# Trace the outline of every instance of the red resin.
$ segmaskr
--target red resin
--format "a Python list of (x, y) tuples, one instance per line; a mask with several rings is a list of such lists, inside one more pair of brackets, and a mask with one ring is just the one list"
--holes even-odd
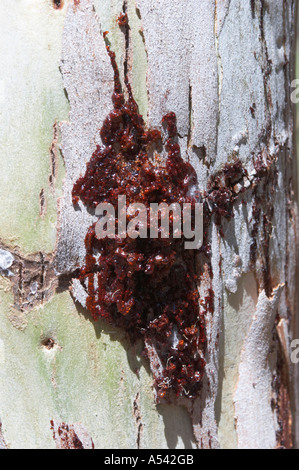
[[(95, 320), (100, 318), (126, 331), (133, 342), (142, 337), (147, 345), (152, 345), (157, 352), (163, 369), (163, 376), (155, 381), (158, 399), (169, 399), (171, 395), (193, 397), (198, 394), (205, 368), (204, 353), (206, 342), (204, 313), (200, 312), (196, 268), (196, 251), (184, 249), (184, 238), (180, 239), (139, 239), (96, 239), (94, 224), (89, 229), (85, 239), (86, 253), (85, 265), (80, 269), (79, 279), (88, 291), (87, 306)], [(97, 147), (89, 162), (84, 176), (78, 179), (73, 188), (73, 204), (77, 203), (80, 199), (87, 208), (92, 209), (102, 202), (112, 203), (116, 209), (119, 195), (126, 195), (127, 205), (133, 202), (142, 202), (149, 209), (151, 202), (170, 204), (174, 202), (195, 204), (196, 200), (189, 191), (197, 182), (196, 173), (192, 166), (182, 159), (177, 141), (176, 117), (174, 113), (167, 114), (162, 120), (168, 137), (165, 144), (167, 159), (165, 167), (155, 165), (150, 156), (155, 149), (161, 148), (162, 138), (160, 130), (147, 130), (132, 93), (126, 76), (125, 80), (128, 96), (126, 101), (122, 90), (115, 55), (107, 45), (107, 49), (114, 71), (114, 92), (112, 98), (114, 108), (104, 121), (100, 134), (104, 147)], [(213, 309), (213, 292), (204, 301), (204, 307)], [(149, 355), (147, 347), (143, 354)]]
[(127, 13), (122, 13), (118, 16), (117, 21), (117, 22), (120, 27), (124, 27), (128, 25), (128, 17)]
[(235, 191), (235, 186), (239, 183), (243, 184), (245, 176), (247, 178), (247, 170), (243, 168), (242, 162), (237, 158), (233, 163), (226, 163), (220, 171), (210, 177), (208, 187), (208, 192), (205, 199), (210, 202), (211, 208), (209, 216), (213, 214), (215, 215), (215, 223), (220, 229), (221, 236), (224, 236), (221, 224), (222, 216), (229, 220), (233, 217), (233, 206), (234, 202), (238, 197), (240, 193), (244, 192), (244, 187), (238, 192)]

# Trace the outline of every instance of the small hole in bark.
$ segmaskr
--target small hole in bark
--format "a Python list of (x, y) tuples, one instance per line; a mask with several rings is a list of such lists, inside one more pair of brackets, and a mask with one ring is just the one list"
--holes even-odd
[(199, 160), (205, 161), (207, 153), (206, 151), (206, 147), (204, 146), (198, 147), (195, 145), (193, 145), (193, 149)]
[(55, 345), (55, 343), (53, 339), (51, 338), (46, 338), (41, 342), (42, 346), (49, 350), (53, 349)]
[(53, 7), (56, 9), (62, 9), (64, 5), (64, 0), (52, 0), (53, 4)]

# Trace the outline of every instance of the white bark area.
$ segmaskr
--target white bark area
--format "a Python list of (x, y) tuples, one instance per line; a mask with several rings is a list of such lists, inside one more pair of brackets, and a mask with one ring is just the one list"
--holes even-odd
[[(297, 215), (293, 112), (290, 97), (294, 58), (295, 0), (162, 0), (158, 2), (151, 0), (68, 0), (60, 10), (55, 10), (50, 0), (20, 0), (23, 19), (9, 1), (0, 11), (8, 26), (0, 30), (0, 37), (8, 39), (17, 23), (21, 42), (26, 37), (28, 28), (47, 40), (35, 56), (43, 58), (41, 75), (51, 72), (53, 105), (42, 109), (43, 96), (28, 108), (39, 86), (48, 98), (49, 92), (32, 64), (32, 51), (36, 51), (35, 38), (28, 42), (26, 51), (17, 43), (10, 43), (8, 52), (1, 55), (0, 97), (6, 122), (0, 146), (3, 160), (1, 200), (6, 196), (0, 231), (0, 284), (2, 295), (0, 306), (0, 447), (56, 447), (49, 421), (54, 420), (54, 436), (63, 420), (90, 447), (140, 448), (262, 448), (289, 447), (296, 430), (296, 372), (290, 362), (290, 342), (296, 333), (296, 245)], [(209, 178), (238, 158), (248, 174), (235, 184), (234, 218), (227, 220), (222, 217), (223, 237), (212, 216), (209, 228), (212, 276), (201, 254), (198, 259), (201, 299), (212, 289), (214, 293), (215, 311), (206, 315), (208, 345), (206, 374), (200, 397), (192, 403), (188, 399), (180, 406), (173, 404), (155, 406), (150, 369), (140, 355), (140, 346), (130, 347), (123, 333), (102, 323), (93, 324), (84, 307), (86, 294), (78, 282), (72, 283), (72, 294), (64, 281), (84, 261), (84, 236), (93, 219), (83, 206), (76, 211), (71, 202), (71, 190), (100, 140), (98, 130), (112, 107), (113, 73), (101, 33), (107, 30), (123, 77), (123, 62), (126, 61), (135, 97), (149, 127), (161, 128), (161, 118), (172, 110), (177, 114), (179, 139), (183, 157), (191, 162), (197, 172), (199, 190), (207, 192)], [(56, 121), (62, 122), (41, 144), (39, 134), (32, 132), (32, 147), (15, 145), (27, 131), (26, 120), (32, 123), (38, 109), (51, 130)], [(25, 233), (6, 220), (14, 205), (18, 206), (33, 192), (36, 200), (23, 209), (24, 216), (36, 227), (26, 228)], [(128, 44), (115, 22), (124, 5), (129, 17), (130, 31)], [(52, 206), (59, 196), (56, 238)], [(14, 175), (16, 191), (8, 197), (8, 181)], [(17, 95), (19, 103), (13, 105), (1, 91), (6, 87), (8, 96)], [(18, 65), (21, 71), (11, 84), (11, 71)], [(59, 144), (66, 170), (63, 185)], [(12, 124), (17, 109), (21, 117), (17, 126)], [(70, 109), (68, 117), (63, 87), (67, 93)], [(23, 187), (22, 181), (31, 177), (31, 188)], [(26, 92), (25, 97), (17, 94), (21, 83)], [(26, 7), (30, 8), (30, 23), (26, 22)], [(15, 155), (16, 163), (10, 163), (10, 154)], [(63, 84), (58, 69), (60, 59)], [(23, 82), (25, 70), (29, 78)], [(264, 164), (260, 173), (257, 165)]]

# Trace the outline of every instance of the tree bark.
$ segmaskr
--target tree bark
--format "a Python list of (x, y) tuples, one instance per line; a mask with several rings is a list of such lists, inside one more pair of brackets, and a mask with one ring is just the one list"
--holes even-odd
[[(1, 52), (0, 98), (3, 116), (0, 141), (1, 155), (0, 196), (2, 203), (0, 218), (0, 448), (77, 448), (269, 448), (298, 446), (298, 373), (291, 361), (291, 341), (298, 336), (296, 277), (297, 239), (297, 165), (295, 155), (294, 106), (291, 101), (291, 82), (294, 77), (296, 1), (292, 0), (165, 0), (157, 2), (150, 0), (39, 0), (1, 1), (0, 34), (5, 47)], [(112, 107), (113, 72), (102, 34), (109, 30), (108, 38), (117, 60), (122, 82), (127, 71), (136, 101), (148, 127), (161, 129), (162, 116), (172, 111), (176, 113), (181, 154), (196, 170), (199, 190), (204, 194), (210, 211), (207, 226), (211, 254), (209, 264), (200, 252), (197, 258), (200, 298), (213, 292), (214, 310), (205, 310), (207, 341), (205, 377), (199, 397), (156, 406), (152, 383), (157, 371), (153, 359), (150, 364), (140, 356), (143, 344), (131, 345), (124, 332), (101, 321), (93, 322), (85, 306), (86, 292), (74, 278), (75, 269), (84, 264), (85, 250), (84, 237), (94, 218), (82, 207), (75, 211), (71, 198), (72, 187), (85, 169), (97, 144), (101, 145), (99, 130)], [(231, 215), (221, 212), (218, 189), (230, 193)], [(117, 17), (123, 10), (129, 17), (129, 28), (126, 35), (117, 23)], [(243, 169), (228, 179), (227, 172), (237, 168)]]

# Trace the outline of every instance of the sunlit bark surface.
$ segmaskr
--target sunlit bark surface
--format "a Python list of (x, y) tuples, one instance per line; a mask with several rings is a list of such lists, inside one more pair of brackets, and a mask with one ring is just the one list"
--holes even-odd
[[(290, 84), (294, 76), (295, 0), (163, 0), (84, 0), (53, 2), (49, 0), (2, 0), (0, 7), (0, 91), (1, 113), (0, 151), (1, 159), (0, 186), (0, 448), (48, 448), (77, 446), (103, 448), (274, 448), (296, 446), (296, 369), (290, 360), (290, 341), (299, 335), (296, 317), (296, 247), (297, 243), (296, 162), (294, 154), (294, 115)], [(109, 30), (109, 41), (116, 54), (122, 80), (127, 69), (135, 98), (149, 127), (161, 128), (161, 118), (171, 110), (177, 114), (179, 140), (183, 158), (190, 161), (197, 171), (199, 191), (208, 191), (208, 181), (227, 164), (241, 162), (245, 175), (234, 184), (233, 218), (221, 220), (222, 231), (213, 215), (209, 223), (211, 250), (211, 269), (206, 269), (204, 256), (198, 255), (199, 291), (202, 298), (210, 288), (214, 295), (214, 312), (206, 312), (207, 339), (206, 374), (200, 395), (196, 400), (155, 406), (152, 384), (155, 364), (148, 364), (141, 356), (142, 344), (132, 346), (123, 332), (100, 321), (94, 323), (84, 306), (85, 294), (72, 279), (72, 274), (83, 262), (85, 254), (84, 238), (93, 218), (83, 207), (77, 212), (71, 202), (71, 190), (100, 141), (99, 128), (112, 108), (113, 72), (102, 35)], [(127, 37), (115, 21), (121, 11), (127, 11), (130, 28)]]

